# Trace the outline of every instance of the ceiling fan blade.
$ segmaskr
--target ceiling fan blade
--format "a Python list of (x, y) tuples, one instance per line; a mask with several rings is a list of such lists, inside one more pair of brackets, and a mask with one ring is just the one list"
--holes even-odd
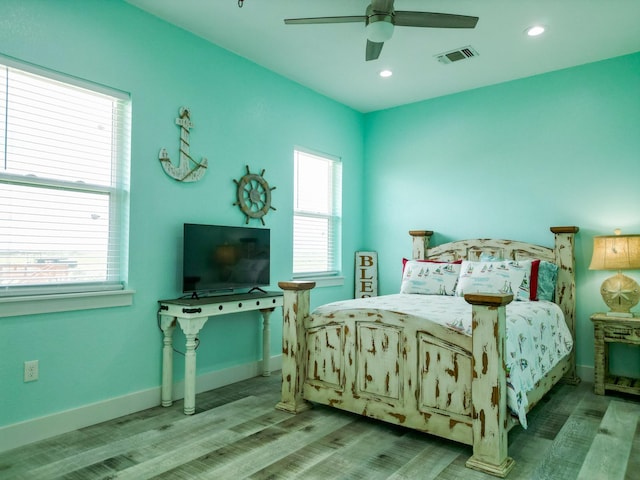
[(394, 24), (398, 26), (426, 27), (437, 28), (475, 28), (479, 18), (474, 16), (470, 16), (450, 14), (425, 12), (399, 11), (394, 12)]
[(378, 59), (384, 44), (383, 42), (377, 43), (379, 42), (373, 42), (367, 39), (366, 50), (366, 61), (374, 60)]
[(361, 15), (359, 16), (346, 16), (326, 17), (304, 18), (285, 19), (284, 23), (288, 25), (297, 24), (321, 24), (344, 23), (363, 22), (366, 20), (366, 16)]

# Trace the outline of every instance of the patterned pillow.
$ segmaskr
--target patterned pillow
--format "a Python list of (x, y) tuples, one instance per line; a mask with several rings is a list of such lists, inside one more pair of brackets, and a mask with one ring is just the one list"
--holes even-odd
[(404, 272), (407, 262), (414, 261), (412, 262), (427, 263), (445, 263), (458, 264), (462, 264), (463, 260), (462, 259), (454, 261), (448, 262), (450, 261), (444, 261), (428, 259), (418, 259), (410, 260), (406, 258), (403, 258), (402, 262), (403, 268), (402, 266)]
[(403, 275), (400, 293), (422, 294), (429, 295), (454, 295), (461, 268), (461, 262), (451, 263), (410, 260), (405, 262)]
[(541, 261), (539, 266), (538, 277), (537, 294), (536, 299), (541, 300), (554, 301), (556, 283), (557, 279), (558, 266), (553, 263), (545, 261)]
[(531, 296), (531, 278), (532, 260), (517, 261), (507, 260), (496, 262), (481, 262), (463, 261), (460, 276), (455, 292), (456, 296), (462, 296), (466, 293), (512, 293), (515, 300), (529, 301)]

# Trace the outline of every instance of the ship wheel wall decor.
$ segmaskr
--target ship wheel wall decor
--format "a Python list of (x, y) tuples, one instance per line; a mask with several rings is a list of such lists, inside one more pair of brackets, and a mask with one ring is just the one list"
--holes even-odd
[(194, 126), (190, 119), (190, 109), (182, 106), (179, 110), (179, 116), (174, 122), (180, 126), (180, 145), (179, 150), (180, 154), (178, 167), (171, 162), (166, 148), (161, 148), (159, 155), (159, 159), (166, 174), (178, 181), (183, 182), (192, 182), (200, 180), (205, 174), (208, 164), (207, 158), (204, 158), (199, 162), (192, 158), (189, 151), (190, 147), (190, 135), (189, 130)]
[(252, 174), (248, 166), (246, 166), (247, 173), (239, 180), (233, 180), (237, 186), (237, 201), (232, 205), (237, 205), (246, 217), (246, 224), (248, 224), (250, 219), (259, 219), (265, 225), (263, 217), (271, 210), (277, 210), (271, 204), (271, 191), (277, 187), (270, 187), (268, 183), (263, 177), (265, 170), (263, 169), (260, 174)]

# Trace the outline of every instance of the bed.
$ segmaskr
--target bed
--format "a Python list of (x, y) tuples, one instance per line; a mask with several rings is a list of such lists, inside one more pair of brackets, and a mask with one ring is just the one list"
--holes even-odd
[[(315, 282), (293, 281), (278, 283), (284, 292), (283, 321), (282, 392), (277, 408), (292, 413), (301, 412), (319, 403), (436, 435), (472, 446), (473, 453), (466, 463), (467, 467), (505, 478), (515, 463), (508, 453), (508, 430), (526, 420), (526, 414), (560, 379), (577, 385), (574, 348), (575, 338), (575, 280), (574, 239), (578, 227), (551, 227), (554, 238), (553, 248), (517, 241), (485, 239), (455, 241), (430, 247), (431, 231), (409, 231), (412, 241), (412, 260), (405, 266), (401, 294), (331, 303), (310, 312), (310, 292)], [(539, 310), (558, 310), (562, 328), (568, 332), (568, 340), (561, 340), (569, 353), (557, 351), (558, 360), (541, 373), (527, 392), (514, 392), (514, 354), (510, 349), (510, 335), (526, 342), (532, 336), (546, 349), (550, 345), (536, 335), (513, 334), (512, 317), (522, 315), (515, 311), (527, 303)], [(459, 270), (455, 295), (428, 295), (412, 293), (405, 282), (411, 276), (407, 268), (421, 263), (431, 268)], [(483, 291), (484, 272), (468, 284), (474, 270), (489, 265), (500, 266), (501, 262), (513, 270), (520, 267), (529, 272), (517, 281), (530, 290), (527, 294), (516, 281), (514, 288)], [(537, 280), (537, 270), (543, 263), (557, 267), (552, 299), (536, 300), (533, 285)], [(428, 301), (441, 305), (425, 315), (422, 303)], [(450, 313), (450, 319), (436, 320), (437, 309)], [(519, 413), (511, 404), (514, 396), (520, 396)], [(557, 329), (557, 325), (536, 328)], [(402, 305), (402, 298), (412, 300)]]

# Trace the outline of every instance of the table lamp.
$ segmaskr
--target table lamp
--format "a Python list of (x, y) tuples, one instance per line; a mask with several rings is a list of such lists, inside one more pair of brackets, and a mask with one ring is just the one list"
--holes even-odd
[(618, 270), (617, 274), (606, 279), (602, 284), (600, 292), (604, 301), (610, 309), (607, 315), (617, 317), (634, 317), (630, 310), (640, 301), (640, 287), (636, 281), (620, 272), (621, 270), (640, 269), (640, 235), (621, 235), (618, 228), (613, 236), (595, 236), (593, 254), (589, 270)]

